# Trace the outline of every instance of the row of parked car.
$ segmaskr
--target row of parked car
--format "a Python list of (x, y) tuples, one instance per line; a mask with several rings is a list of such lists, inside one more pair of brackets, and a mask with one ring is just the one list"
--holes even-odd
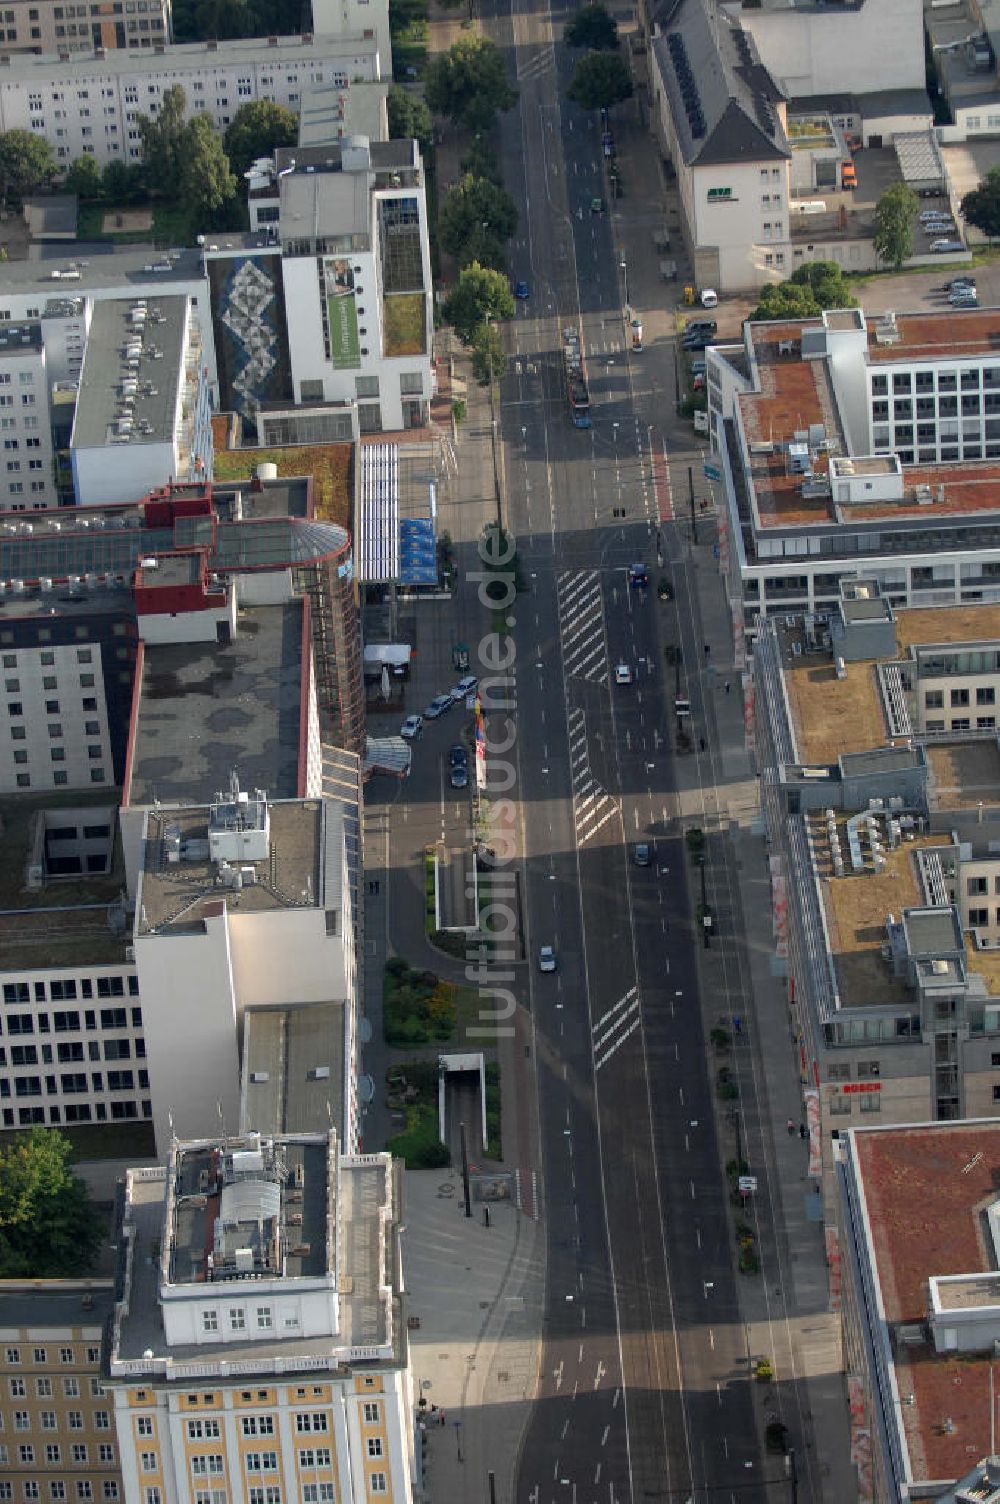
[(930, 248), (932, 252), (939, 253), (960, 252), (966, 248), (958, 235), (957, 228), (949, 210), (928, 208), (919, 212), (920, 227), (930, 240)]
[[(455, 706), (464, 703), (478, 687), (477, 676), (467, 675), (457, 682), (451, 690), (434, 698), (422, 714), (416, 713), (407, 716), (400, 729), (400, 735), (411, 743), (422, 735), (425, 721), (437, 720)], [(468, 752), (463, 745), (456, 743), (449, 750), (449, 772), (451, 787), (458, 789), (468, 787)]]

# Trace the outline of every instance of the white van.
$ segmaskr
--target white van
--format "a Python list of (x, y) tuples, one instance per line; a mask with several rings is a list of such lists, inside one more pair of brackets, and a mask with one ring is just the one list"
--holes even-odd
[(700, 301), (703, 308), (713, 308), (717, 307), (719, 301), (717, 292), (713, 289), (707, 288), (700, 293)]

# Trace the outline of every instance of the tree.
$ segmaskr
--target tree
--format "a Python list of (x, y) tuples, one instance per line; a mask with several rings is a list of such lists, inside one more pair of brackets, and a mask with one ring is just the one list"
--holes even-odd
[(400, 86), (394, 85), (388, 90), (387, 101), (389, 139), (417, 139), (424, 153), (433, 145), (433, 130), (430, 112), (423, 99)]
[(878, 257), (898, 270), (913, 251), (911, 225), (919, 203), (916, 194), (907, 184), (900, 182), (893, 185), (883, 193), (876, 206), (875, 219), (874, 248)]
[(55, 157), (50, 143), (33, 131), (14, 129), (0, 135), (0, 198), (18, 205), (38, 189), (50, 184), (56, 171)]
[(82, 202), (90, 202), (100, 197), (103, 191), (103, 175), (100, 167), (93, 156), (84, 156), (74, 160), (67, 171), (63, 187), (66, 193), (76, 195)]
[(175, 198), (179, 190), (184, 159), (186, 124), (186, 95), (181, 85), (174, 85), (165, 90), (157, 116), (152, 118), (139, 114), (136, 118), (143, 150), (143, 166), (148, 187), (168, 198)]
[(477, 132), (468, 150), (460, 159), (460, 169), (462, 173), (489, 180), (499, 186), (503, 183), (501, 164), (495, 151)]
[(604, 52), (590, 51), (578, 63), (566, 94), (568, 98), (587, 110), (607, 109), (632, 96), (633, 88), (628, 67), (617, 52)]
[(223, 138), (224, 149), (234, 173), (241, 179), (257, 158), (270, 156), (275, 148), (294, 146), (298, 138), (298, 121), (296, 115), (283, 105), (267, 100), (258, 100), (243, 104), (237, 111)]
[(993, 167), (975, 189), (963, 196), (960, 207), (963, 218), (978, 229), (991, 240), (1000, 235), (1000, 167)]
[(232, 172), (218, 132), (207, 114), (199, 114), (186, 125), (183, 141), (184, 150), (179, 184), (180, 196), (210, 228), (214, 225), (220, 214), (237, 195), (238, 183)]
[(509, 86), (503, 56), (489, 38), (462, 37), (445, 53), (431, 63), (425, 73), (425, 94), (428, 105), (433, 112), (447, 116), (455, 123), (474, 130), (489, 130), (498, 112), (510, 109), (517, 100), (517, 91)]
[(842, 270), (835, 262), (818, 261), (808, 263), (796, 269), (790, 280), (767, 286), (762, 289), (757, 307), (752, 316), (756, 320), (796, 319), (814, 316), (824, 309), (856, 306), (843, 275)]
[(564, 35), (566, 42), (573, 47), (583, 47), (597, 51), (615, 51), (618, 46), (618, 28), (616, 22), (601, 3), (592, 3), (581, 8), (565, 26)]
[(502, 266), (504, 259), (504, 245), (515, 233), (518, 220), (517, 208), (509, 194), (501, 187), (487, 180), (467, 174), (448, 191), (439, 211), (438, 232), (441, 247), (466, 265), (476, 259), (481, 265)]
[(114, 160), (105, 165), (102, 176), (102, 191), (105, 198), (112, 204), (119, 204), (144, 196), (144, 173), (141, 163), (128, 164)]
[(500, 381), (506, 372), (506, 359), (499, 331), (490, 325), (484, 323), (475, 331), (472, 341), (472, 368), (475, 379), (482, 384)]
[(83, 1183), (73, 1172), (69, 1160), (71, 1145), (61, 1133), (38, 1127), (27, 1133), (9, 1136), (0, 1147), (0, 1278), (58, 1278), (86, 1273), (101, 1240), (102, 1226)]
[(507, 278), (499, 272), (474, 261), (461, 270), (457, 283), (444, 305), (444, 316), (465, 343), (471, 343), (479, 326), (488, 321), (508, 319), (514, 317), (515, 305)]

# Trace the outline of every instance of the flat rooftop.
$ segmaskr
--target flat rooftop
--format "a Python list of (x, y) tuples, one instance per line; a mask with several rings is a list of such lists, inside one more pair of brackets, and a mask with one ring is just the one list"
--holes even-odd
[[(277, 37), (273, 42), (266, 38), (168, 44), (153, 51), (121, 48), (90, 52), (72, 52), (70, 60), (75, 82), (81, 85), (92, 79), (106, 83), (116, 78), (145, 77), (154, 72), (169, 71), (172, 78), (183, 77), (188, 71), (219, 70), (227, 66), (292, 66), (299, 62), (307, 68), (324, 59), (345, 57), (359, 63), (368, 60), (377, 52), (376, 36), (365, 37), (359, 32), (353, 35), (322, 35), (307, 34)], [(60, 82), (65, 76), (66, 63), (55, 55), (13, 54), (3, 76), (24, 83)]]
[(928, 744), (926, 750), (930, 773), (928, 800), (931, 808), (943, 810), (974, 809), (980, 805), (996, 805), (1000, 800), (1000, 751), (994, 741), (982, 740), (965, 742), (957, 740), (943, 745)]
[[(130, 938), (120, 900), (127, 881), (117, 819), (118, 791), (105, 788), (99, 793), (53, 791), (46, 795), (19, 794), (0, 799), (0, 927), (0, 956), (5, 970), (124, 963)], [(60, 810), (109, 811), (113, 828), (110, 870), (103, 874), (43, 878), (40, 886), (27, 886), (28, 868), (36, 863), (39, 850), (39, 823), (49, 811), (57, 815)]]
[(301, 599), (280, 606), (253, 607), (239, 613), (235, 636), (225, 647), (214, 642), (145, 646), (131, 748), (132, 777), (127, 794), (129, 805), (207, 803), (227, 785), (234, 767), (244, 787), (264, 788), (275, 799), (298, 798), (304, 771), (299, 765), (302, 722), (309, 708), (302, 701), (304, 615)]
[[(830, 950), (843, 1007), (912, 1005), (914, 995), (904, 981), (895, 979), (890, 963), (883, 958), (881, 948), (886, 939), (886, 917), (909, 907), (922, 907), (926, 901), (917, 870), (915, 852), (917, 846), (930, 847), (946, 844), (940, 835), (919, 836), (885, 852), (886, 866), (878, 873), (868, 866), (864, 872), (853, 873), (848, 857), (844, 876), (834, 875), (824, 817), (817, 813), (811, 817), (817, 871), (826, 918)], [(843, 817), (837, 819), (841, 851), (847, 856), (848, 846)]]
[(342, 1124), (344, 1099), (345, 1009), (343, 1001), (333, 1000), (326, 1003), (306, 1003), (291, 1007), (245, 1009), (244, 1034), (242, 1057), (244, 1120), (247, 1128), (264, 1135), (325, 1132), (330, 1123)]
[[(137, 905), (136, 935), (198, 932), (207, 918), (219, 912), (223, 900), (230, 910), (255, 913), (316, 906), (324, 903), (324, 889), (326, 821), (341, 818), (336, 805), (325, 806), (319, 799), (270, 802), (269, 860), (255, 863), (255, 879), (236, 889), (217, 885), (218, 865), (208, 854), (210, 810), (207, 806), (149, 810)], [(175, 863), (167, 861), (167, 847), (179, 840), (183, 858)], [(242, 857), (239, 866), (249, 865)]]
[[(165, 253), (153, 252), (148, 248), (107, 248), (106, 253), (81, 253), (77, 246), (66, 246), (52, 259), (13, 260), (4, 263), (3, 285), (0, 289), (0, 310), (6, 295), (37, 293), (51, 300), (51, 307), (42, 303), (42, 316), (73, 316), (66, 305), (86, 291), (120, 287), (125, 291), (132, 287), (169, 290), (171, 283), (205, 283), (204, 260), (200, 250), (193, 248), (173, 250)], [(148, 67), (149, 53), (143, 55)]]
[(28, 1327), (39, 1329), (48, 1328), (68, 1333), (71, 1329), (100, 1330), (114, 1307), (114, 1290), (112, 1281), (80, 1281), (43, 1280), (22, 1283), (5, 1279), (0, 1285), (0, 1329)]
[(126, 448), (132, 445), (173, 443), (176, 424), (189, 305), (186, 296), (170, 294), (154, 299), (107, 299), (95, 303), (81, 375), (71, 442), (71, 448)]
[[(801, 630), (780, 628), (779, 633), (785, 687), (798, 760), (803, 765), (831, 765), (844, 756), (895, 744), (885, 720), (875, 660), (847, 662), (841, 679), (828, 652), (793, 651), (804, 646)], [(1000, 641), (1000, 605), (986, 605), (894, 610), (897, 656), (904, 659), (912, 648), (928, 645)], [(988, 742), (957, 743), (945, 747), (930, 745), (927, 750), (940, 787), (962, 791), (957, 775), (965, 772), (978, 802), (984, 785), (993, 784), (994, 798), (999, 790), (1000, 760), (995, 747)], [(868, 614), (878, 619), (884, 615), (884, 602), (877, 598), (870, 601), (850, 601), (847, 615), (852, 619)]]
[[(1000, 370), (1000, 309), (896, 313), (892, 342), (880, 342), (881, 318), (865, 318), (860, 310), (833, 311), (820, 318), (746, 325), (756, 367), (758, 389), (737, 398), (748, 449), (755, 521), (758, 528), (798, 528), (848, 522), (858, 524), (918, 517), (925, 526), (950, 515), (1000, 511), (1000, 464), (990, 461), (906, 466), (902, 498), (863, 504), (834, 504), (830, 495), (803, 495), (802, 475), (791, 471), (786, 447), (795, 434), (820, 424), (840, 460), (849, 453), (824, 353), (824, 331), (857, 327), (867, 332), (865, 358), (869, 365), (957, 360), (995, 355)], [(826, 452), (813, 454), (812, 471), (820, 481), (830, 474), (832, 464)], [(920, 500), (925, 486), (931, 486), (935, 499), (930, 507)]]
[[(168, 1182), (169, 1170), (128, 1174), (125, 1220), (131, 1231), (126, 1310), (122, 1311), (110, 1357), (112, 1374), (149, 1372), (190, 1385), (191, 1363), (198, 1363), (201, 1376), (232, 1363), (235, 1349), (243, 1373), (318, 1372), (317, 1358), (325, 1358), (332, 1370), (341, 1361), (372, 1365), (391, 1344), (391, 1363), (401, 1362), (405, 1347), (400, 1298), (393, 1279), (397, 1183), (389, 1155), (339, 1156), (337, 1179), (331, 1179), (326, 1137), (304, 1136), (275, 1141), (284, 1176), (262, 1184), (252, 1168), (240, 1172), (240, 1181), (223, 1189), (217, 1151), (204, 1146), (183, 1156), (175, 1183)], [(246, 1341), (237, 1344), (230, 1333), (217, 1349), (205, 1344), (167, 1344), (160, 1297), (161, 1280), (182, 1294), (206, 1296), (214, 1285), (234, 1299), (242, 1286), (218, 1275), (209, 1283), (206, 1255), (215, 1243), (215, 1223), (225, 1191), (236, 1191), (228, 1206), (246, 1226), (249, 1240), (242, 1240), (262, 1269), (275, 1255), (258, 1238), (253, 1223), (259, 1209), (265, 1223), (277, 1216), (285, 1263), (278, 1279), (319, 1279), (330, 1287), (334, 1330), (302, 1339), (250, 1332)], [(235, 1247), (223, 1250), (223, 1271), (226, 1256), (235, 1255)]]
[[(884, 1317), (891, 1339), (899, 1395), (913, 1397), (913, 1403), (895, 1405), (892, 1412), (905, 1440), (911, 1475), (916, 1481), (962, 1478), (974, 1461), (989, 1454), (992, 1353), (951, 1357), (937, 1354), (930, 1342), (911, 1342), (910, 1337), (928, 1315), (927, 1281), (935, 1276), (993, 1272), (985, 1252), (983, 1214), (996, 1199), (1000, 1167), (1000, 1123), (992, 1120), (898, 1128), (851, 1130), (851, 1142), (866, 1214), (869, 1246)], [(912, 1330), (900, 1341), (903, 1326)]]

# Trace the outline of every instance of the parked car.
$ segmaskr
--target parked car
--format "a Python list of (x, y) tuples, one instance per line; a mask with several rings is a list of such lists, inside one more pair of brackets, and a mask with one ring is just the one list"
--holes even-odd
[(435, 720), (451, 708), (453, 703), (450, 694), (436, 696), (424, 711), (424, 719)]
[(422, 730), (423, 724), (423, 716), (419, 714), (412, 714), (405, 719), (401, 727), (400, 734), (404, 739), (413, 740), (419, 736)]
[(975, 292), (976, 286), (974, 278), (970, 276), (958, 276), (945, 282), (940, 290), (944, 292), (951, 292), (962, 288), (971, 289)]
[(450, 691), (450, 697), (453, 703), (460, 703), (477, 689), (478, 679), (474, 676), (470, 675), (462, 678)]
[(541, 972), (546, 973), (555, 972), (557, 968), (556, 954), (553, 946), (549, 945), (542, 945), (539, 950), (538, 965)]
[(719, 298), (716, 290), (710, 288), (702, 289), (700, 296), (701, 305), (705, 308), (715, 308), (718, 304)]
[(930, 248), (931, 252), (941, 254), (962, 252), (966, 249), (964, 244), (961, 240), (949, 238), (941, 238), (931, 242)]
[(950, 306), (958, 310), (967, 309), (972, 309), (980, 307), (980, 302), (977, 296), (970, 296), (972, 297), (956, 298), (950, 300)]
[(684, 335), (699, 333), (703, 331), (713, 335), (717, 332), (717, 321), (710, 319), (697, 318), (688, 321), (683, 331)]
[(691, 360), (690, 365), (691, 372), (694, 377), (706, 375), (707, 365), (706, 360), (701, 357)]
[(922, 223), (937, 218), (950, 217), (950, 211), (943, 208), (929, 208), (921, 210), (918, 217)]
[(682, 349), (688, 352), (702, 352), (715, 342), (715, 337), (707, 332), (698, 332), (693, 335), (685, 335), (682, 341)]

